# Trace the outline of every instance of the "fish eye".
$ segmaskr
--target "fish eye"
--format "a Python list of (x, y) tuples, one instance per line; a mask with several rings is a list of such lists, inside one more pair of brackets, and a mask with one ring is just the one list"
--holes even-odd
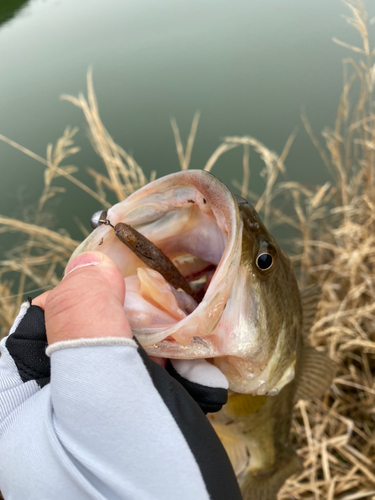
[(107, 216), (107, 212), (106, 210), (104, 211), (98, 211), (93, 214), (90, 219), (90, 224), (93, 229), (95, 229), (103, 222), (99, 222), (106, 220)]
[(257, 256), (256, 260), (256, 264), (259, 269), (263, 271), (270, 269), (273, 264), (273, 259), (272, 255), (266, 252), (264, 252)]

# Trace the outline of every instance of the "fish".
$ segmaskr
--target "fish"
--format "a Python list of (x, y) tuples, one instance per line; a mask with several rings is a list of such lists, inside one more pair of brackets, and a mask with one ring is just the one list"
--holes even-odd
[(210, 173), (200, 170), (186, 170), (163, 177), (148, 184), (108, 210), (94, 214), (92, 221), (93, 231), (77, 248), (71, 258), (84, 251), (98, 250), (110, 256), (120, 268), (126, 283), (125, 310), (134, 335), (150, 356), (173, 359), (205, 359), (217, 366), (227, 378), (229, 385), (228, 402), (220, 412), (208, 415), (231, 460), (240, 484), (244, 500), (273, 500), (287, 478), (301, 470), (302, 466), (289, 440), (293, 405), (301, 398), (321, 397), (332, 381), (335, 365), (326, 355), (308, 345), (308, 335), (320, 296), (315, 286), (300, 290), (290, 260), (266, 228), (252, 205), (243, 198), (234, 195), (228, 187)]

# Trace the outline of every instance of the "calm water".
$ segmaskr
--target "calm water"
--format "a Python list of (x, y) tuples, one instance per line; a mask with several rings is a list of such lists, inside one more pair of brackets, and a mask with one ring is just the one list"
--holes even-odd
[[(170, 116), (176, 117), (183, 136), (187, 135), (194, 112), (200, 109), (201, 118), (191, 166), (200, 169), (225, 135), (252, 135), (277, 152), (281, 151), (290, 133), (298, 126), (299, 132), (287, 162), (289, 178), (311, 183), (326, 181), (327, 175), (300, 122), (300, 107), (305, 106), (314, 129), (318, 132), (326, 125), (333, 125), (342, 83), (342, 60), (349, 52), (331, 42), (333, 35), (348, 42), (357, 42), (357, 36), (341, 16), (348, 11), (340, 0), (315, 0), (309, 3), (298, 0), (192, 0), (188, 1), (164, 0), (37, 0), (23, 1), (0, 0), (0, 132), (44, 157), (47, 142), (55, 142), (67, 125), (78, 125), (81, 129), (76, 141), (84, 148), (73, 160), (80, 169), (79, 177), (87, 182), (85, 167), (102, 168), (100, 159), (94, 153), (87, 139), (87, 129), (81, 112), (68, 103), (59, 101), (60, 94), (85, 91), (85, 77), (89, 64), (94, 67), (94, 82), (103, 121), (115, 140), (132, 153), (147, 174), (155, 168), (160, 176), (176, 170), (178, 165), (170, 123)], [(20, 217), (31, 214), (42, 188), (42, 166), (0, 142), (1, 173), (0, 192), (0, 213)], [(70, 188), (70, 198), (50, 207), (56, 212), (56, 227), (67, 228), (74, 238), (82, 236), (72, 218), (77, 215), (84, 223), (98, 207), (96, 202), (62, 179), (59, 184)], [(231, 152), (222, 159), (214, 172), (227, 183), (241, 175), (240, 152)], [(253, 173), (252, 188), (259, 192), (263, 182)], [(5, 250), (10, 236), (1, 236), (1, 252)], [(255, 169), (258, 164), (252, 153), (251, 160)]]

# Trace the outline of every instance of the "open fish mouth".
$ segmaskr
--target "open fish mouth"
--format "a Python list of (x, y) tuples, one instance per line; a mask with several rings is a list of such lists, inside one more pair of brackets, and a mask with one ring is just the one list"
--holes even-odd
[(113, 227), (103, 224), (98, 226), (75, 251), (71, 258), (84, 251), (97, 250), (107, 254), (119, 267), (124, 277), (126, 286), (125, 310), (134, 334), (149, 355), (165, 358), (211, 358), (228, 378), (230, 388), (240, 392), (265, 393), (274, 387), (258, 377), (267, 367), (269, 355), (259, 344), (256, 327), (257, 315), (257, 297), (252, 291), (250, 274), (240, 266), (242, 249), (242, 236), (243, 224), (236, 201), (230, 190), (213, 175), (198, 169), (169, 175), (147, 185), (112, 207), (103, 215), (114, 227), (121, 222), (129, 225), (157, 246), (172, 262), (193, 290), (192, 295), (174, 287), (158, 272), (157, 262), (153, 270), (147, 265), (117, 237)]
[(209, 339), (222, 314), (230, 295), (241, 253), (241, 226), (238, 215), (238, 207), (229, 189), (212, 175), (201, 171), (189, 171), (164, 177), (143, 188), (108, 210), (106, 217), (114, 227), (120, 222), (129, 224), (157, 246), (174, 264), (200, 298), (199, 303), (186, 293), (175, 289), (156, 271), (149, 268), (117, 238), (114, 229), (107, 225), (100, 225), (74, 252), (74, 256), (83, 251), (96, 249), (110, 256), (119, 267), (125, 279), (127, 292), (124, 306), (133, 331), (140, 342), (151, 354), (172, 357), (212, 357), (220, 354), (220, 346), (216, 339)]

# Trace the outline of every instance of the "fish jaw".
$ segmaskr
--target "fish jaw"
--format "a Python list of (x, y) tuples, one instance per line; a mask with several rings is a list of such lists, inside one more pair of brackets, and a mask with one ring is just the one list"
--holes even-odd
[(296, 311), (296, 319), (291, 323), (287, 315), (272, 321), (261, 285), (245, 265), (240, 265), (236, 277), (231, 296), (214, 334), (224, 342), (221, 350), (225, 350), (226, 356), (219, 356), (214, 358), (213, 362), (224, 374), (229, 381), (229, 388), (235, 392), (262, 396), (267, 395), (276, 396), (284, 386), (293, 380), (298, 344), (298, 311)]

